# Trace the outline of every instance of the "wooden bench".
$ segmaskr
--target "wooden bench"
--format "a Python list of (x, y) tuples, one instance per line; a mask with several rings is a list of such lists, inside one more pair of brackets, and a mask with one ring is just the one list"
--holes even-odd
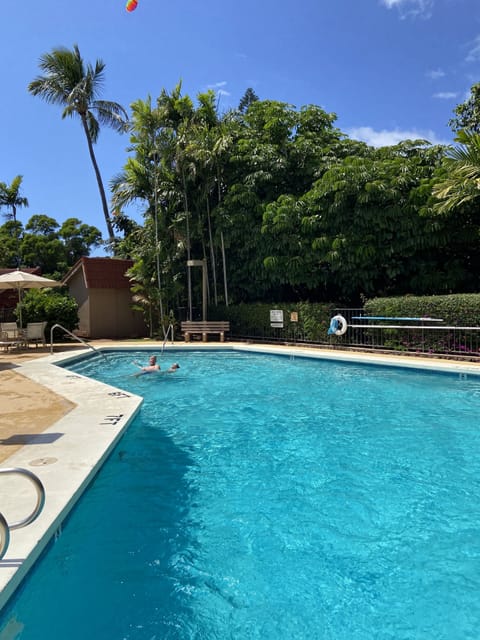
[(192, 335), (201, 333), (203, 342), (207, 342), (207, 334), (219, 334), (221, 343), (225, 341), (225, 332), (230, 331), (230, 325), (229, 321), (183, 321), (181, 324), (181, 329), (184, 334), (186, 343), (190, 341)]

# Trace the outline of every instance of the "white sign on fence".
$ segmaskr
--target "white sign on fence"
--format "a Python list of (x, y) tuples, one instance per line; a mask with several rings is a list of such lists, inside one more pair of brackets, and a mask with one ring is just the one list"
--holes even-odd
[(270, 310), (270, 321), (271, 327), (276, 328), (283, 328), (284, 324), (283, 310)]

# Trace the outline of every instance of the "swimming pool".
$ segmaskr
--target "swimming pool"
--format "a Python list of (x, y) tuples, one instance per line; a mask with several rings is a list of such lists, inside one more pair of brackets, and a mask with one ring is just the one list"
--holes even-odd
[(133, 378), (131, 361), (145, 356), (129, 353), (112, 354), (106, 367), (96, 359), (86, 359), (72, 369), (145, 396), (141, 412), (69, 519), (57, 541), (49, 549), (1, 619), (20, 639), (91, 638), (159, 639), (164, 638), (320, 638), (339, 640), (357, 638), (476, 638), (480, 614), (480, 579), (478, 542), (480, 538), (478, 401), (480, 396), (480, 379), (372, 366), (233, 352), (163, 354), (162, 368), (177, 359), (181, 371), (169, 376)]

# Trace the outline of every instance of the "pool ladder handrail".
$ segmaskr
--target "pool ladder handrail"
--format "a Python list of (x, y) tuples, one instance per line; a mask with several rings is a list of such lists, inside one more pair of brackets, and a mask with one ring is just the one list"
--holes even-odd
[(171, 335), (171, 341), (173, 344), (174, 340), (174, 328), (173, 324), (169, 324), (169, 325), (165, 333), (164, 339), (161, 351), (162, 355), (167, 341), (169, 332)]
[(97, 349), (78, 336), (71, 332), (61, 325), (57, 323), (52, 326), (50, 332), (50, 354), (53, 354), (53, 332), (55, 328), (60, 328), (69, 335), (84, 345), (103, 357), (107, 362), (109, 362), (105, 354), (101, 351)]
[(3, 558), (8, 548), (10, 540), (10, 531), (24, 527), (35, 521), (42, 511), (45, 503), (45, 489), (39, 478), (29, 470), (17, 467), (0, 469), (0, 474), (19, 474), (24, 476), (32, 482), (36, 490), (37, 499), (36, 504), (32, 512), (24, 518), (15, 522), (8, 524), (2, 513), (0, 511), (0, 560)]

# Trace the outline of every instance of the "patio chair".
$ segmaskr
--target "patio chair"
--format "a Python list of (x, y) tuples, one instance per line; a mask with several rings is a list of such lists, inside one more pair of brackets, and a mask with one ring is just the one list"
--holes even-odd
[(45, 329), (47, 324), (46, 320), (42, 322), (38, 322), (28, 323), (25, 332), (25, 342), (28, 347), (30, 342), (35, 342), (37, 348), (40, 340), (43, 346), (47, 345), (46, 344), (45, 335)]
[(0, 345), (6, 352), (10, 348), (19, 348), (25, 344), (25, 341), (23, 333), (17, 326), (16, 322), (4, 322), (0, 324)]
[(2, 322), (0, 325), (0, 330), (5, 338), (9, 340), (18, 339), (20, 335), (19, 328), (15, 322)]

